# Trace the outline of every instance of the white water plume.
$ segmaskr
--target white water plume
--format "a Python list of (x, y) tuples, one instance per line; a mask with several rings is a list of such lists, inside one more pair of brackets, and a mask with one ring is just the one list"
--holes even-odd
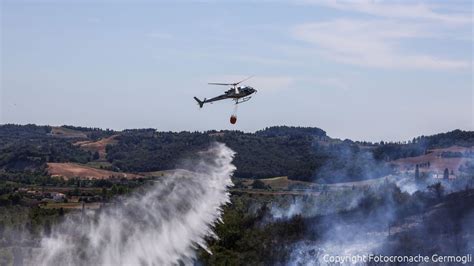
[(198, 154), (196, 159), (187, 160), (187, 170), (177, 171), (170, 176), (162, 179), (142, 193), (136, 193), (124, 199), (117, 205), (105, 208), (97, 212), (91, 211), (82, 215), (71, 215), (53, 231), (51, 235), (42, 239), (40, 249), (32, 264), (37, 265), (166, 265), (191, 264), (195, 258), (196, 247), (200, 246), (206, 249), (205, 237), (215, 237), (212, 228), (214, 223), (221, 219), (222, 205), (229, 202), (228, 187), (232, 186), (231, 176), (235, 168), (231, 163), (235, 153), (223, 144), (216, 143), (207, 150)]

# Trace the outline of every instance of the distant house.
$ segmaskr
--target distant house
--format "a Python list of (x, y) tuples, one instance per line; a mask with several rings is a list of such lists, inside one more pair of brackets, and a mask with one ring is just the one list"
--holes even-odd
[(57, 192), (51, 192), (52, 199), (55, 201), (62, 201), (66, 198), (65, 194)]
[(29, 190), (25, 193), (27, 193), (27, 195), (34, 196), (40, 196), (43, 194), (39, 191), (33, 190)]
[[(439, 173), (435, 173), (431, 174), (432, 177), (436, 179), (444, 179), (444, 173), (442, 172), (437, 172)], [(458, 178), (457, 177), (456, 175), (450, 174), (449, 173), (448, 178), (449, 180), (454, 179)]]

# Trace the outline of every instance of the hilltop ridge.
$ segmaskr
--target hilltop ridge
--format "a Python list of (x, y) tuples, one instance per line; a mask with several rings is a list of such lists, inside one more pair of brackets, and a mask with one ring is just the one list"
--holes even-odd
[[(104, 170), (122, 173), (140, 173), (176, 169), (181, 159), (191, 156), (196, 151), (205, 147), (214, 141), (224, 142), (237, 153), (234, 162), (237, 167), (235, 177), (248, 178), (266, 178), (278, 176), (287, 176), (291, 179), (297, 180), (327, 183), (355, 181), (380, 177), (398, 170), (390, 162), (410, 157), (424, 156), (433, 150), (457, 145), (461, 147), (474, 147), (474, 132), (457, 130), (430, 136), (414, 137), (412, 141), (400, 142), (378, 143), (332, 139), (323, 129), (312, 127), (294, 127), (280, 126), (270, 127), (251, 133), (227, 130), (219, 131), (214, 130), (203, 132), (161, 132), (154, 129), (131, 129), (120, 131), (106, 129), (66, 126), (59, 127), (28, 125), (8, 125), (0, 125), (1, 148), (0, 167), (6, 173), (26, 170), (37, 173), (44, 173), (47, 163), (77, 163)], [(469, 164), (471, 159), (462, 159), (462, 166)], [(454, 154), (458, 157), (469, 157), (469, 154)], [(457, 165), (456, 169), (449, 169), (458, 171), (461, 165)], [(403, 166), (412, 169), (414, 165)]]

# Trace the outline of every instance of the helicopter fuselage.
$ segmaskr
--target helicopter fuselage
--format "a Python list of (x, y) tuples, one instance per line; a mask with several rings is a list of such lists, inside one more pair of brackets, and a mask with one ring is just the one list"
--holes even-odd
[(247, 86), (245, 87), (239, 87), (236, 89), (232, 88), (226, 91), (224, 95), (228, 97), (229, 98), (236, 98), (236, 99), (248, 96), (256, 92), (256, 90), (251, 87)]
[[(256, 92), (256, 90), (249, 86), (245, 86), (247, 87), (242, 87), (232, 88), (224, 92), (224, 94), (209, 99), (205, 99), (202, 101), (198, 102), (201, 107), (204, 103), (209, 103), (221, 100), (228, 99), (233, 99), (236, 103), (236, 104), (247, 101), (249, 100), (251, 96), (250, 95)], [(242, 99), (242, 101), (238, 100)]]

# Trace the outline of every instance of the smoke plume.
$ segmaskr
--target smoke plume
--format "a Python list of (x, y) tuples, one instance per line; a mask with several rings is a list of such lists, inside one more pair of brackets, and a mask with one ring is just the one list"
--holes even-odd
[(196, 159), (191, 159), (186, 162), (187, 170), (179, 170), (154, 184), (140, 193), (136, 193), (121, 200), (116, 204), (95, 212), (91, 211), (78, 215), (72, 215), (54, 229), (50, 236), (42, 239), (40, 248), (32, 263), (36, 265), (165, 265), (192, 264), (197, 246), (206, 249), (205, 237), (215, 237), (212, 228), (214, 223), (221, 219), (222, 205), (229, 202), (228, 187), (232, 186), (231, 175), (236, 168), (231, 163), (235, 153), (223, 144), (215, 143), (207, 150), (199, 153)]

